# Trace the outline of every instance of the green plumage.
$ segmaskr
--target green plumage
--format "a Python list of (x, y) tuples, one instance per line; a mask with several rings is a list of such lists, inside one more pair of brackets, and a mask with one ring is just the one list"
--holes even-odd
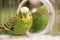
[(19, 20), (18, 19), (15, 25), (14, 24), (14, 29), (7, 33), (10, 34), (16, 34), (14, 35), (19, 34), (24, 34), (29, 31), (30, 27), (31, 29), (32, 22), (33, 21), (31, 21), (27, 23), (25, 23)]
[[(17, 15), (11, 18), (11, 19), (4, 23), (5, 24), (0, 25), (0, 34), (6, 34), (17, 35), (26, 34), (24, 33), (28, 32), (31, 27), (32, 23), (32, 16), (30, 10), (26, 7), (22, 7), (19, 13), (17, 14), (15, 14)], [(6, 28), (7, 28), (7, 29), (6, 30)]]
[(44, 5), (40, 6), (40, 7), (36, 12), (32, 14), (33, 18), (33, 23), (30, 31), (32, 32), (41, 31), (45, 28), (48, 23), (49, 18), (49, 14), (45, 6)]

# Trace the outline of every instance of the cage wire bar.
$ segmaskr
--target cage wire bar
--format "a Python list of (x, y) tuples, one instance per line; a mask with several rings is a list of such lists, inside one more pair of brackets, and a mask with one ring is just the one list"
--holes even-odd
[(56, 4), (54, 6), (55, 10), (55, 25), (53, 26), (55, 26), (53, 31), (55, 32), (52, 34), (58, 35), (58, 31), (57, 27), (58, 29), (58, 24), (56, 24), (57, 20), (56, 19), (57, 19), (56, 10), (58, 7), (58, 0), (57, 1), (55, 0), (56, 1), (52, 3)]
[(56, 19), (56, 24), (55, 22), (56, 26), (55, 24), (56, 31), (56, 35), (60, 35), (60, 0), (55, 0), (55, 7), (56, 17), (55, 21)]
[(1, 16), (2, 4), (2, 0), (0, 0), (0, 25), (1, 23)]

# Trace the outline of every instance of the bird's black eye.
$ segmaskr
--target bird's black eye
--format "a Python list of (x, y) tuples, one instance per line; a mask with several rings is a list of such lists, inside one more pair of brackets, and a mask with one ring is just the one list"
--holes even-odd
[(20, 18), (22, 19), (22, 15)]

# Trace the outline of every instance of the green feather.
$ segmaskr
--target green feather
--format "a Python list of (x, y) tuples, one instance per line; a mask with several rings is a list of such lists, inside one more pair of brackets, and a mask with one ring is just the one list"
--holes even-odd
[(14, 24), (14, 29), (7, 33), (12, 34), (16, 34), (14, 35), (19, 34), (24, 34), (29, 31), (30, 28), (32, 24), (32, 21), (31, 21), (27, 23), (23, 23), (22, 21), (18, 20), (17, 21), (15, 25)]
[[(32, 23), (33, 20), (32, 20), (32, 16), (30, 10), (27, 7), (22, 7), (21, 11), (20, 12), (19, 14), (16, 15), (16, 16), (14, 16), (14, 18), (12, 17), (12, 19), (10, 19), (11, 23), (9, 22), (10, 23), (9, 26), (6, 28), (10, 30), (7, 30), (4, 28), (4, 26), (1, 25), (0, 27), (0, 30), (1, 30), (1, 26), (4, 29), (2, 31), (0, 31), (0, 33), (3, 33), (3, 34), (11, 34), (11, 35), (21, 35), (21, 34), (25, 34), (26, 32), (28, 32), (31, 27)], [(25, 21), (24, 20), (22, 20), (23, 17), (21, 16), (24, 15), (25, 12), (27, 12), (27, 14), (26, 15), (27, 17), (25, 17), (26, 19), (31, 18), (29, 20), (27, 20), (27, 22), (25, 23)], [(31, 16), (29, 16), (30, 14)], [(11, 25), (11, 24), (13, 24)], [(21, 15), (22, 14), (22, 15)], [(22, 18), (21, 18), (22, 17)], [(7, 21), (8, 22), (8, 21)], [(4, 25), (4, 24), (3, 24)]]
[(33, 23), (30, 31), (32, 32), (41, 31), (45, 28), (48, 23), (49, 18), (49, 14), (45, 6), (44, 5), (40, 7), (36, 12), (32, 14), (33, 18)]

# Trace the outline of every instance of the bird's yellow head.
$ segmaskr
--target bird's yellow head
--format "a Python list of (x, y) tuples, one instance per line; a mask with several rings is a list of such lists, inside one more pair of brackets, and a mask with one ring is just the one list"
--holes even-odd
[(23, 7), (20, 9), (19, 16), (19, 20), (24, 21), (22, 22), (26, 23), (32, 20), (32, 16), (30, 11), (27, 7)]

